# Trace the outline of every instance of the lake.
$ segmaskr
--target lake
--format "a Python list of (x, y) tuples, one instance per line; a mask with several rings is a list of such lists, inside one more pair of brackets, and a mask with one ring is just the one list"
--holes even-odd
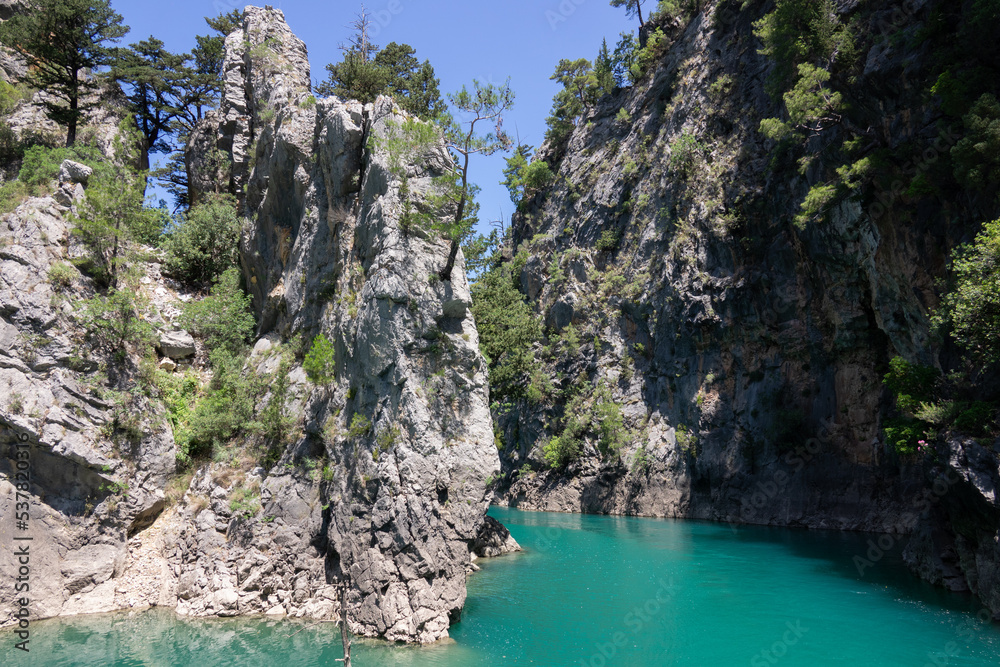
[[(588, 666), (805, 666), (995, 666), (1000, 663), (1000, 628), (987, 622), (974, 598), (945, 592), (922, 582), (903, 567), (896, 549), (868, 554), (877, 536), (654, 519), (537, 513), (497, 508), (490, 510), (525, 548), (525, 553), (479, 562), (483, 570), (470, 577), (468, 602), (461, 622), (451, 628), (452, 639), (430, 647), (397, 646), (370, 640), (357, 640), (352, 655), (355, 667), (407, 666), (468, 667), (495, 665)], [(279, 665), (283, 667), (330, 665), (340, 656), (339, 633), (334, 625), (255, 619), (188, 620), (164, 610), (48, 620), (32, 624), (31, 654), (14, 650), (11, 631), (0, 632), (0, 665), (65, 665), (138, 666)]]

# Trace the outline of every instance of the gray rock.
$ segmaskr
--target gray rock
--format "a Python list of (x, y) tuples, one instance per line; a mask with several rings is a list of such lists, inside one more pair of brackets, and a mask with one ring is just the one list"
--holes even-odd
[(67, 159), (62, 162), (58, 177), (59, 181), (63, 183), (77, 183), (86, 186), (94, 170), (90, 167)]
[(487, 516), (472, 545), (473, 552), (480, 557), (496, 557), (523, 550), (509, 533), (508, 529), (493, 517)]
[[(129, 465), (122, 465), (122, 451), (108, 436), (114, 406), (99, 395), (93, 372), (97, 365), (71, 303), (94, 293), (94, 285), (86, 276), (76, 275), (68, 286), (55, 286), (48, 277), (53, 265), (83, 253), (70, 233), (73, 224), (67, 214), (83, 189), (80, 183), (65, 183), (59, 190), (69, 194), (60, 204), (60, 196), (29, 198), (0, 223), (0, 397), (0, 444), (6, 446), (19, 441), (27, 445), (34, 465), (30, 513), (34, 526), (32, 570), (38, 584), (32, 586), (33, 618), (104, 611), (116, 608), (115, 589), (126, 555), (125, 541), (129, 533), (147, 526), (164, 507), (163, 490), (175, 467), (174, 441), (165, 423), (163, 406), (140, 396), (132, 407), (139, 416), (139, 436), (126, 447)], [(10, 481), (12, 457), (0, 456), (0, 505), (11, 505), (15, 490)], [(17, 596), (12, 588), (0, 588), (0, 627), (11, 622)], [(0, 577), (14, 578), (18, 565), (9, 550), (0, 550)], [(101, 135), (107, 128), (100, 124), (90, 129)]]
[(196, 355), (196, 348), (193, 336), (186, 331), (180, 331), (171, 331), (161, 333), (157, 348), (162, 355), (171, 359), (176, 360), (182, 359)]
[[(326, 544), (326, 577), (351, 581), (352, 631), (394, 640), (431, 642), (447, 635), (449, 620), (463, 607), (470, 546), (486, 514), (485, 480), (499, 468), (488, 405), (486, 368), (469, 308), (471, 298), (461, 255), (449, 283), (433, 285), (426, 277), (441, 270), (448, 256), (449, 242), (433, 234), (406, 234), (401, 227), (400, 181), (383, 149), (366, 150), (366, 137), (374, 143), (397, 129), (406, 118), (388, 97), (367, 106), (334, 98), (309, 101), (309, 73), (304, 45), (292, 35), (278, 10), (247, 8), (240, 30), (227, 37), (223, 97), (215, 130), (206, 122), (188, 148), (198, 154), (217, 146), (231, 157), (231, 183), (250, 220), (241, 238), (241, 261), (266, 343), (255, 345), (254, 362), (262, 373), (276, 370), (279, 359), (266, 348), (292, 332), (323, 333), (338, 351), (338, 378), (326, 387), (312, 387), (299, 367), (290, 371), (288, 411), (333, 434), (324, 443), (328, 510), (322, 515), (316, 487), (293, 472), (313, 439), (290, 444), (276, 470), (261, 484), (261, 514), (284, 526), (265, 539), (283, 552), (313, 542)], [(441, 141), (405, 160), (411, 199), (426, 197), (449, 156)], [(276, 595), (289, 614), (307, 614), (310, 589), (260, 573), (253, 585)], [(371, 421), (371, 429), (354, 445), (344, 437), (356, 413)], [(447, 351), (440, 361), (449, 372), (435, 376), (426, 361), (434, 348)], [(203, 613), (210, 603), (204, 595), (185, 602), (182, 613)], [(257, 541), (260, 528), (252, 521), (243, 539)], [(206, 165), (207, 155), (191, 154), (188, 165)], [(458, 411), (434, 396), (449, 396)]]

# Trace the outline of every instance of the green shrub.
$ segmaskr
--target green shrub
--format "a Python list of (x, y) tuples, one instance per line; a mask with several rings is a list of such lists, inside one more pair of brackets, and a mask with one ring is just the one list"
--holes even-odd
[(531, 378), (525, 393), (525, 397), (532, 403), (537, 404), (541, 403), (554, 392), (554, 388), (552, 380), (548, 373), (540, 367), (536, 367), (531, 374)]
[(259, 493), (248, 488), (244, 487), (238, 487), (231, 495), (229, 507), (233, 514), (245, 518), (250, 518), (257, 514), (261, 507)]
[(809, 223), (817, 220), (826, 214), (836, 197), (837, 193), (837, 186), (832, 184), (819, 184), (811, 187), (800, 207), (800, 211), (794, 219), (794, 224), (797, 229), (804, 230), (808, 227)]
[(620, 241), (620, 234), (614, 230), (604, 230), (595, 245), (597, 250), (607, 252), (612, 252), (618, 248)]
[(1000, 177), (1000, 103), (994, 95), (988, 93), (981, 96), (963, 119), (966, 129), (966, 136), (953, 147), (951, 153), (955, 166), (955, 175), (959, 182), (970, 188), (987, 192), (996, 192)]
[(640, 445), (636, 450), (634, 454), (631, 469), (633, 473), (645, 473), (648, 469), (651, 462), (645, 445)]
[(952, 335), (978, 362), (988, 364), (1000, 362), (1000, 219), (986, 224), (971, 246), (967, 245), (957, 248), (952, 255), (955, 278), (955, 287), (943, 297), (941, 307), (934, 319), (940, 324), (951, 323)]
[(0, 119), (0, 169), (4, 170), (3, 176), (5, 181), (10, 176), (6, 173), (9, 168), (12, 171), (23, 158), (26, 147), (6, 121)]
[(723, 73), (717, 77), (709, 87), (709, 93), (716, 102), (723, 102), (730, 92), (735, 82), (734, 78), (730, 74)]
[(266, 381), (251, 368), (245, 367), (245, 356), (234, 353), (224, 347), (212, 351), (210, 356), (213, 374), (204, 397), (196, 402), (191, 413), (186, 439), (183, 443), (183, 453), (179, 445), (178, 458), (182, 462), (195, 458), (211, 455), (213, 449), (227, 444), (239, 434), (250, 434), (261, 429), (257, 417), (257, 405), (267, 389)]
[(0, 215), (12, 212), (18, 206), (26, 200), (31, 194), (27, 187), (20, 181), (16, 180), (0, 184)]
[(925, 402), (921, 402), (919, 406), (914, 413), (915, 417), (920, 420), (929, 424), (940, 427), (948, 426), (960, 413), (962, 409), (962, 404), (955, 401), (946, 400), (932, 403)]
[(920, 440), (925, 439), (925, 427), (922, 422), (905, 417), (885, 420), (883, 425), (887, 443), (898, 453), (904, 455), (911, 455), (917, 453)]
[(230, 196), (221, 195), (211, 197), (191, 210), (187, 215), (179, 218), (167, 232), (162, 244), (166, 253), (166, 269), (180, 279), (195, 285), (207, 285), (228, 269), (236, 265), (241, 223), (236, 214), (235, 202)]
[(348, 437), (353, 438), (360, 438), (365, 436), (371, 431), (371, 421), (366, 417), (359, 413), (355, 413), (350, 424), (348, 431)]
[(17, 107), (20, 102), (31, 99), (33, 92), (29, 86), (23, 84), (15, 85), (0, 79), (0, 115), (7, 115)]
[(890, 370), (884, 377), (883, 382), (896, 399), (899, 409), (910, 414), (919, 409), (921, 402), (930, 402), (933, 398), (936, 383), (940, 374), (935, 368), (911, 363), (902, 358), (897, 356), (890, 361)]
[(581, 441), (571, 433), (565, 432), (559, 436), (553, 437), (543, 448), (543, 457), (550, 468), (556, 469), (564, 467), (574, 460), (578, 457), (582, 447)]
[(315, 337), (311, 346), (303, 361), (303, 368), (310, 380), (315, 384), (328, 384), (333, 380), (335, 368), (335, 352), (333, 346), (322, 333)]
[(80, 307), (80, 318), (90, 340), (99, 348), (124, 354), (127, 346), (132, 346), (140, 349), (153, 343), (154, 335), (152, 326), (141, 316), (144, 306), (138, 294), (130, 288), (117, 290), (113, 289), (106, 295), (99, 294), (90, 299), (82, 300)]
[(679, 174), (686, 175), (691, 171), (699, 157), (704, 154), (705, 149), (703, 145), (693, 134), (684, 129), (681, 134), (671, 145), (671, 149), (669, 163), (671, 170)]
[(401, 429), (397, 426), (393, 426), (393, 427), (385, 429), (378, 433), (376, 440), (379, 452), (388, 452), (398, 441), (401, 436)]
[(93, 147), (82, 145), (78, 145), (68, 148), (63, 147), (55, 148), (37, 145), (29, 148), (25, 151), (21, 168), (18, 179), (26, 185), (33, 186), (39, 186), (46, 185), (57, 178), (62, 162), (67, 159), (85, 164), (98, 170), (104, 159), (99, 150)]
[(191, 372), (181, 374), (162, 371), (156, 371), (155, 382), (167, 411), (167, 416), (172, 428), (176, 449), (176, 457), (179, 464), (184, 465), (190, 462), (189, 453), (190, 436), (189, 429), (189, 424), (194, 406), (199, 393), (200, 387), (197, 376)]
[(594, 404), (593, 416), (598, 425), (599, 438), (598, 443), (598, 449), (602, 456), (616, 456), (626, 441), (627, 432), (624, 425), (623, 416), (619, 405), (611, 400), (610, 391), (605, 389), (598, 394), (598, 401)]
[(73, 282), (78, 274), (78, 272), (71, 264), (64, 262), (54, 262), (50, 267), (48, 274), (48, 280), (56, 289), (61, 290), (72, 286)]
[(292, 435), (293, 418), (287, 412), (287, 402), (289, 387), (289, 374), (290, 362), (284, 354), (278, 368), (274, 374), (267, 378), (267, 385), (270, 395), (260, 414), (259, 423), (254, 424), (254, 430), (265, 438), (267, 446), (261, 461), (263, 466), (269, 467), (276, 463)]
[(646, 46), (635, 50), (629, 70), (629, 77), (632, 83), (638, 83), (651, 68), (654, 63), (662, 57), (669, 45), (665, 35), (662, 29), (657, 28), (647, 37)]
[[(88, 248), (93, 264), (92, 275), (99, 281), (116, 287), (120, 272), (130, 269), (125, 254), (133, 241), (155, 245), (161, 230), (156, 227), (163, 222), (163, 212), (147, 208), (144, 201), (145, 175), (136, 172), (126, 165), (130, 159), (136, 158), (134, 145), (139, 141), (136, 131), (130, 129), (124, 121), (119, 127), (119, 134), (115, 141), (116, 154), (121, 162), (98, 164), (88, 186), (85, 199), (79, 207), (73, 231)], [(50, 167), (58, 170), (59, 162), (39, 159), (36, 177)], [(35, 166), (29, 160), (30, 150), (21, 171), (23, 180), (25, 171)], [(51, 153), (38, 154), (43, 158)]]
[(542, 338), (542, 328), (540, 320), (514, 283), (519, 277), (514, 259), (512, 263), (498, 266), (486, 271), (472, 287), (473, 306), (472, 310), (480, 336), (480, 347), (489, 365), (491, 390), (497, 398), (522, 395), (527, 378), (535, 362), (531, 347)]
[(236, 354), (244, 348), (254, 330), (255, 323), (250, 308), (251, 298), (240, 289), (240, 274), (238, 268), (232, 267), (221, 274), (216, 281), (209, 296), (199, 300), (184, 304), (180, 321), (186, 328), (203, 337), (210, 350), (225, 349), (231, 354)]
[(679, 424), (676, 428), (675, 433), (676, 442), (682, 451), (693, 456), (697, 455), (697, 436), (688, 430), (687, 426), (683, 424)]
[(995, 432), (997, 409), (995, 405), (981, 401), (976, 401), (969, 406), (959, 414), (954, 423), (955, 428), (961, 432), (980, 437), (991, 435)]
[(776, 93), (790, 86), (798, 65), (805, 62), (828, 62), (836, 52), (851, 52), (851, 37), (847, 30), (839, 25), (837, 12), (833, 0), (777, 0), (775, 9), (754, 24), (754, 33), (762, 42), (760, 53), (771, 58), (775, 64), (769, 84), (772, 91)]

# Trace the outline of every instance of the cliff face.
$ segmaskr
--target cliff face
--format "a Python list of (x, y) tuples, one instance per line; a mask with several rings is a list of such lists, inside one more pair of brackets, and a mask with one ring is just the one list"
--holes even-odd
[[(279, 10), (247, 8), (240, 28), (226, 40), (225, 89), (221, 105), (192, 136), (187, 157), (195, 200), (209, 191), (237, 193), (245, 223), (239, 256), (260, 326), (248, 365), (271, 381), (260, 409), (273, 411), (281, 431), (230, 450), (235, 458), (200, 464), (190, 477), (175, 470), (175, 446), (159, 386), (146, 377), (145, 394), (128, 373), (110, 378), (102, 372), (111, 367), (151, 373), (125, 351), (120, 364), (103, 366), (86, 356), (86, 330), (73, 304), (95, 293), (95, 285), (82, 275), (54, 278), (57, 262), (85, 254), (72, 234), (72, 209), (85, 192), (72, 168), (53, 197), (33, 198), (5, 218), (0, 237), (0, 445), (0, 497), (4, 507), (15, 508), (18, 452), (29, 451), (32, 558), (31, 619), (161, 604), (187, 615), (269, 614), (326, 619), (338, 616), (336, 582), (347, 581), (352, 631), (393, 640), (429, 642), (444, 637), (464, 606), (466, 577), (475, 553), (501, 553), (516, 546), (501, 527), (485, 524), (486, 479), (500, 470), (489, 411), (486, 365), (480, 353), (461, 256), (450, 282), (436, 279), (450, 246), (432, 230), (400, 227), (404, 198), (418, 207), (450, 158), (443, 143), (435, 142), (412, 154), (390, 154), (383, 148), (408, 119), (386, 97), (369, 106), (311, 96), (305, 47), (290, 31)], [(185, 332), (170, 332), (180, 302), (194, 298), (160, 275), (158, 263), (142, 261), (142, 290), (152, 306), (142, 315), (162, 333), (160, 370), (168, 374), (181, 364), (185, 383), (208, 381), (203, 348)], [(308, 379), (303, 355), (320, 335), (333, 345), (335, 360), (327, 377)], [(17, 594), (9, 587), (0, 594), (0, 624), (16, 622)], [(19, 563), (5, 550), (0, 572), (13, 581)], [(5, 514), (0, 534), (11, 544), (18, 527)], [(250, 452), (263, 445), (268, 451), (265, 470)], [(114, 138), (116, 121), (93, 129)], [(119, 438), (124, 420), (130, 421), (129, 438)], [(166, 511), (168, 485), (175, 503)]]
[[(302, 429), (262, 488), (274, 499), (261, 512), (282, 522), (291, 490), (280, 465), (310, 458), (329, 460), (327, 480), (310, 486), (308, 527), (300, 537), (324, 553), (327, 580), (350, 579), (353, 630), (394, 640), (431, 641), (442, 637), (464, 603), (470, 547), (486, 511), (485, 480), (500, 469), (488, 407), (485, 363), (480, 353), (464, 271), (458, 269), (449, 283), (433, 279), (447, 258), (448, 242), (421, 230), (402, 231), (400, 179), (389, 166), (398, 158), (377, 147), (406, 120), (387, 97), (369, 105), (312, 97), (304, 45), (289, 30), (280, 11), (250, 7), (240, 30), (227, 37), (226, 86), (216, 125), (205, 125), (191, 143), (224, 151), (232, 161), (231, 181), (248, 218), (241, 245), (241, 261), (259, 318), (258, 363), (267, 364), (265, 350), (275, 342), (298, 336), (307, 343), (322, 333), (335, 347), (335, 380), (314, 387), (297, 364), (288, 370), (290, 409)], [(422, 154), (402, 156), (411, 199), (418, 202), (449, 158), (443, 144), (435, 144)], [(192, 153), (188, 164), (204, 164), (205, 151)]]
[[(0, 450), (0, 504), (4, 509), (0, 535), (11, 546), (17, 538), (29, 537), (31, 618), (117, 609), (116, 588), (126, 565), (128, 537), (148, 526), (164, 507), (166, 484), (174, 472), (174, 440), (162, 406), (141, 393), (115, 394), (99, 357), (90, 352), (73, 300), (94, 295), (93, 283), (70, 267), (68, 276), (54, 281), (52, 267), (85, 253), (71, 233), (70, 217), (84, 191), (79, 172), (64, 171), (55, 196), (30, 198), (0, 222)], [(169, 289), (159, 275), (158, 266), (151, 266), (142, 290), (154, 305), (148, 316), (163, 326)], [(12, 621), (23, 595), (9, 585), (0, 592), (0, 625)], [(21, 564), (11, 547), (0, 553), (0, 575), (15, 581)], [(132, 435), (124, 438), (118, 426), (125, 410), (136, 415)]]
[[(934, 560), (947, 548), (961, 587), (975, 590), (1000, 612), (996, 573), (998, 512), (997, 499), (962, 477), (931, 514), (920, 501), (936, 480), (963, 470), (956, 457), (941, 451), (936, 461), (899, 457), (880, 434), (887, 398), (881, 380), (893, 355), (929, 365), (939, 363), (929, 324), (948, 254), (979, 222), (996, 217), (995, 202), (973, 197), (901, 196), (902, 187), (871, 180), (803, 230), (791, 224), (810, 186), (829, 180), (834, 169), (822, 158), (800, 174), (757, 130), (762, 118), (780, 116), (783, 108), (765, 90), (772, 62), (760, 54), (752, 23), (774, 7), (769, 3), (718, 2), (709, 5), (688, 23), (665, 25), (669, 46), (643, 81), (603, 101), (581, 119), (564, 146), (543, 145), (539, 157), (559, 166), (554, 185), (528, 198), (514, 220), (514, 250), (521, 288), (546, 325), (546, 347), (535, 347), (541, 370), (534, 396), (497, 415), (504, 440), (502, 501), (529, 509), (689, 517), (725, 521), (938, 535)], [(931, 45), (915, 38), (936, 6), (932, 2), (859, 9), (856, 3), (837, 3), (858, 34), (859, 66), (852, 79), (837, 81), (852, 107), (852, 119), (871, 148), (914, 157), (906, 176), (933, 174), (941, 154), (955, 144), (954, 124), (923, 91), (933, 60)], [(600, 453), (598, 418), (581, 435), (582, 455), (562, 470), (547, 470), (541, 451), (576, 416), (595, 408), (604, 390), (623, 416), (626, 443), (619, 456)], [(843, 125), (830, 127), (804, 143), (804, 152), (823, 156), (845, 138)], [(977, 506), (975, 526), (951, 521), (942, 510), (962, 495)], [(998, 458), (993, 446), (977, 450), (976, 473), (995, 478)]]

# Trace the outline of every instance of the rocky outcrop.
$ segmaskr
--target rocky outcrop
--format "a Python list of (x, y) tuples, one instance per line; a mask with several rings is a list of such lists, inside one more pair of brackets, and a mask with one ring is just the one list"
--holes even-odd
[(925, 579), (954, 591), (971, 592), (979, 596), (990, 610), (1000, 609), (1000, 458), (1000, 440), (991, 447), (985, 447), (972, 439), (952, 436), (936, 448), (926, 470), (926, 491), (910, 510), (920, 518), (915, 522), (913, 535), (902, 555), (908, 565)]
[(523, 550), (510, 534), (509, 530), (493, 517), (487, 516), (472, 545), (473, 552), (480, 557), (497, 557)]
[[(161, 407), (138, 395), (127, 408), (109, 390), (100, 362), (89, 350), (72, 301), (93, 294), (91, 281), (77, 272), (66, 260), (81, 253), (67, 220), (83, 190), (79, 183), (66, 182), (52, 196), (29, 199), (0, 222), (0, 450), (0, 507), (4, 508), (0, 539), (13, 546), (17, 537), (30, 537), (31, 618), (116, 609), (115, 588), (125, 565), (128, 536), (148, 525), (164, 506), (164, 487), (174, 471), (174, 441)], [(12, 621), (20, 597), (11, 585), (0, 590), (0, 626)], [(14, 582), (20, 565), (11, 548), (0, 552), (0, 576)], [(123, 408), (135, 411), (136, 427), (126, 436), (115, 426)]]
[[(463, 607), (472, 546), (487, 509), (485, 480), (499, 468), (489, 411), (486, 372), (471, 314), (469, 288), (460, 264), (449, 283), (434, 279), (447, 257), (449, 244), (430, 230), (403, 230), (400, 161), (408, 178), (409, 198), (419, 204), (449, 155), (440, 142), (415, 155), (391, 155), (379, 147), (408, 120), (387, 97), (367, 106), (333, 98), (317, 100), (310, 92), (305, 49), (275, 9), (247, 8), (241, 29), (226, 38), (225, 94), (213, 127), (204, 123), (189, 147), (225, 151), (232, 166), (231, 183), (248, 219), (241, 245), (241, 262), (260, 322), (253, 363), (261, 370), (286, 373), (289, 411), (300, 431), (260, 483), (260, 509), (235, 525), (215, 508), (198, 513), (177, 557), (205, 574), (187, 574), (182, 608), (190, 613), (216, 613), (221, 606), (236, 613), (287, 607), (297, 600), (329, 600), (327, 584), (349, 580), (352, 631), (394, 640), (428, 642), (444, 637)], [(219, 527), (228, 530), (230, 555), (243, 551), (232, 545), (282, 543), (308, 557), (288, 582), (270, 557), (248, 558), (246, 575), (192, 555), (220, 542)], [(321, 334), (332, 343), (336, 356), (334, 377), (313, 384), (301, 367), (301, 357), (283, 361), (283, 343), (296, 338), (306, 346)], [(211, 171), (204, 155), (188, 155), (198, 172)], [(322, 474), (301, 475), (302, 465), (311, 461)], [(244, 576), (259, 588), (241, 589)]]
[[(26, 64), (23, 58), (14, 51), (0, 44), (0, 79), (7, 82), (13, 82), (23, 77), (27, 70)], [(25, 7), (23, 0), (0, 0), (0, 22), (8, 20), (15, 15), (24, 11)]]
[[(910, 508), (929, 484), (920, 458), (899, 456), (882, 435), (882, 418), (888, 406), (881, 380), (893, 355), (924, 364), (939, 363), (929, 321), (950, 248), (1000, 211), (986, 198), (906, 195), (885, 191), (937, 167), (931, 162), (893, 164), (860, 185), (803, 228), (792, 224), (810, 187), (834, 179), (836, 165), (829, 156), (844, 138), (848, 121), (778, 148), (757, 131), (763, 117), (785, 117), (782, 99), (765, 88), (773, 63), (760, 53), (753, 26), (771, 4), (712, 2), (687, 23), (667, 26), (667, 48), (642, 81), (595, 104), (562, 145), (545, 144), (538, 153), (558, 171), (553, 186), (529, 193), (513, 223), (515, 260), (522, 290), (546, 328), (546, 339), (536, 346), (532, 401), (522, 399), (497, 415), (505, 445), (502, 454), (506, 503), (526, 509), (688, 517), (720, 521), (911, 533)], [(957, 139), (943, 127), (941, 112), (924, 92), (933, 83), (928, 46), (912, 47), (889, 40), (884, 26), (908, 34), (920, 32), (935, 3), (915, 3), (912, 12), (838, 2), (853, 23), (860, 56), (856, 78), (834, 82), (852, 106), (851, 121), (871, 153), (906, 156), (907, 141), (938, 156)], [(542, 451), (572, 418), (589, 417), (599, 401), (614, 403), (623, 423), (621, 450), (603, 450), (596, 420), (579, 433), (581, 456), (562, 470), (549, 470)], [(987, 547), (976, 547), (980, 564), (965, 574), (991, 571)], [(793, 161), (809, 154), (817, 158), (799, 171)]]

